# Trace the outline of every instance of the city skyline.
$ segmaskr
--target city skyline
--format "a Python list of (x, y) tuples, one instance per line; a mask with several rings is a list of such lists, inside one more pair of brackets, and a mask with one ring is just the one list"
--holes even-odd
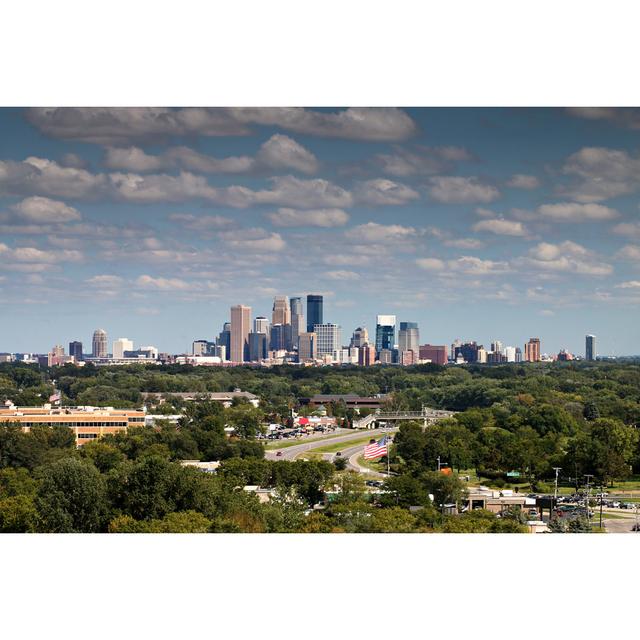
[(616, 355), (640, 354), (637, 308), (640, 302), (639, 131), (631, 126), (638, 111), (623, 109), (187, 109), (1, 109), (0, 122), (6, 135), (0, 160), (0, 293), (2, 308), (0, 351), (46, 351), (64, 338), (90, 344), (90, 327), (108, 327), (109, 335), (127, 336), (136, 344), (155, 344), (172, 353), (186, 352), (195, 338), (215, 339), (233, 304), (245, 304), (270, 319), (274, 295), (324, 295), (324, 321), (341, 325), (344, 342), (354, 327), (375, 328), (376, 314), (394, 314), (399, 321), (418, 322), (422, 343), (447, 344), (456, 338), (521, 346), (531, 336), (540, 336), (548, 354), (564, 349), (583, 354), (585, 334), (598, 335), (598, 353)]

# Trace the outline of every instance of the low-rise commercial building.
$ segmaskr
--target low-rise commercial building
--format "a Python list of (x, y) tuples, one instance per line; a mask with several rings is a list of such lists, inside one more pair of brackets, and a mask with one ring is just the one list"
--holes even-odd
[(41, 425), (51, 427), (69, 428), (73, 430), (76, 440), (76, 445), (79, 446), (108, 434), (114, 434), (122, 431), (127, 432), (129, 428), (144, 426), (145, 422), (145, 410), (116, 409), (109, 407), (100, 407), (86, 406), (53, 408), (47, 404), (42, 407), (18, 407), (12, 404), (6, 404), (0, 411), (0, 424), (14, 424), (20, 427), (23, 432), (29, 432), (32, 427)]

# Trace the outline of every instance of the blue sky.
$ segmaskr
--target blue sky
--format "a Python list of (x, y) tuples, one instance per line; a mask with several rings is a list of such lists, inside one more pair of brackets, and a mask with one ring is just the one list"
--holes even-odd
[(373, 329), (377, 312), (420, 323), (421, 341), (447, 345), (456, 338), (521, 346), (530, 336), (540, 336), (544, 353), (565, 348), (582, 355), (585, 333), (596, 333), (599, 353), (640, 353), (638, 306), (640, 302), (640, 113), (630, 109), (194, 109), (41, 109), (0, 109), (0, 351), (46, 351), (54, 344), (80, 338), (88, 348), (94, 328), (105, 327), (111, 339), (122, 336), (172, 352), (185, 351), (193, 339), (216, 337), (233, 304), (250, 304), (254, 315), (270, 315), (273, 295), (325, 294), (325, 319), (342, 325), (344, 342), (358, 324)]

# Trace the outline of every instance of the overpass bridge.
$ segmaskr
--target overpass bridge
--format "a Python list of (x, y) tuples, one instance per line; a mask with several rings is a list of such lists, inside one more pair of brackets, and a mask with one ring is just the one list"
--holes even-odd
[(433, 409), (423, 406), (421, 411), (386, 411), (377, 410), (373, 413), (353, 422), (353, 429), (373, 429), (380, 425), (380, 423), (404, 421), (422, 421), (424, 428), (443, 419), (451, 417), (456, 413), (452, 411)]

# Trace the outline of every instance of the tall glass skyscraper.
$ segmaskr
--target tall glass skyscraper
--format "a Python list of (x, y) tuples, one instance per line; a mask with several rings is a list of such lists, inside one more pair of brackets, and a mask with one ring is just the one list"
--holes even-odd
[(597, 356), (596, 347), (596, 336), (590, 334), (586, 335), (585, 342), (585, 359), (588, 361), (592, 361), (596, 360), (596, 354)]
[(419, 352), (419, 333), (418, 324), (414, 322), (401, 322), (398, 335), (398, 349), (401, 353), (407, 351), (412, 351), (418, 354)]
[(378, 315), (376, 321), (376, 352), (379, 353), (382, 349), (393, 350), (395, 345), (395, 337), (396, 315)]
[(298, 346), (299, 333), (304, 332), (304, 316), (302, 298), (300, 297), (290, 297), (291, 323), (291, 343), (290, 348), (297, 348)]
[(313, 332), (315, 326), (323, 324), (323, 295), (309, 294), (307, 297), (307, 332)]

